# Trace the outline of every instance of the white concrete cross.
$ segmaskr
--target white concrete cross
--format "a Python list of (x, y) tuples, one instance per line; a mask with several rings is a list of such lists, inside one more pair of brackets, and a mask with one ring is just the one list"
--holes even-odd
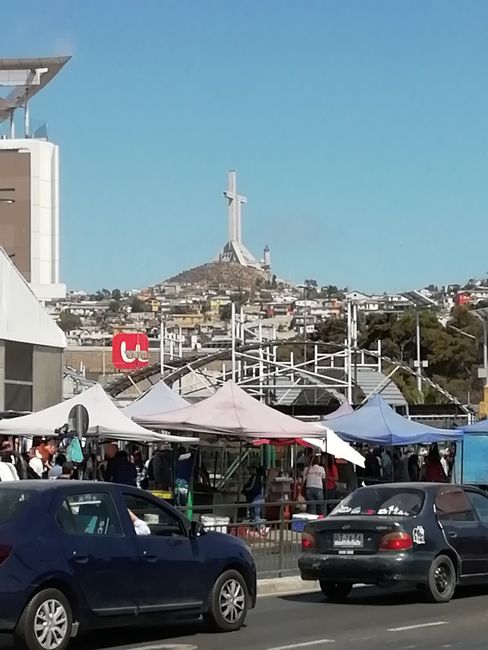
[(230, 170), (228, 174), (228, 187), (223, 196), (228, 199), (228, 213), (229, 235), (229, 241), (238, 242), (236, 243), (242, 244), (242, 229), (241, 206), (247, 203), (247, 198), (237, 193), (236, 173), (234, 170)]

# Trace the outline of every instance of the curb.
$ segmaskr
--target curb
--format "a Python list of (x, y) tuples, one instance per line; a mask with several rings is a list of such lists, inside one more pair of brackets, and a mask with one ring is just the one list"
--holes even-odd
[(320, 588), (318, 582), (314, 581), (303, 581), (300, 576), (290, 576), (292, 577), (275, 578), (258, 580), (257, 585), (257, 598), (271, 596), (281, 596), (305, 593), (309, 593), (319, 591)]

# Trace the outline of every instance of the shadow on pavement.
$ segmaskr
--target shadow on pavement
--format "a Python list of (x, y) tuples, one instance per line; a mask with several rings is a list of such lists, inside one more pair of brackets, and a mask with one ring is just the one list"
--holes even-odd
[[(324, 605), (365, 606), (389, 607), (402, 605), (424, 603), (428, 602), (421, 589), (396, 587), (389, 589), (380, 589), (377, 587), (372, 586), (354, 589), (354, 590), (344, 603), (334, 603), (328, 600), (319, 592), (291, 595), (281, 597), (281, 599), (288, 602), (305, 603), (323, 603)], [(462, 587), (457, 589), (453, 600), (460, 600), (475, 597), (479, 597), (488, 595), (488, 585), (472, 587)]]
[(185, 638), (200, 634), (207, 632), (202, 622), (192, 620), (188, 622), (179, 622), (174, 625), (167, 625), (159, 627), (149, 627), (143, 626), (93, 631), (80, 636), (69, 646), (76, 650), (103, 650), (106, 648), (129, 647), (144, 644), (148, 645), (162, 643), (169, 639)]

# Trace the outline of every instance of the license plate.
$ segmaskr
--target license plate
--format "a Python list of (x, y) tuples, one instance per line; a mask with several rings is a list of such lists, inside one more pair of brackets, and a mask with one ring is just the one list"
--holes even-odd
[(337, 548), (363, 548), (363, 534), (353, 533), (336, 533), (333, 537), (333, 546)]

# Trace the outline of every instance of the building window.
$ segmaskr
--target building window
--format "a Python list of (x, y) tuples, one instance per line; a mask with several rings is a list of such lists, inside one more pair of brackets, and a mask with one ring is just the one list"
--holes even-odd
[(32, 411), (32, 392), (33, 370), (33, 345), (9, 341), (5, 341), (5, 410), (28, 411)]

